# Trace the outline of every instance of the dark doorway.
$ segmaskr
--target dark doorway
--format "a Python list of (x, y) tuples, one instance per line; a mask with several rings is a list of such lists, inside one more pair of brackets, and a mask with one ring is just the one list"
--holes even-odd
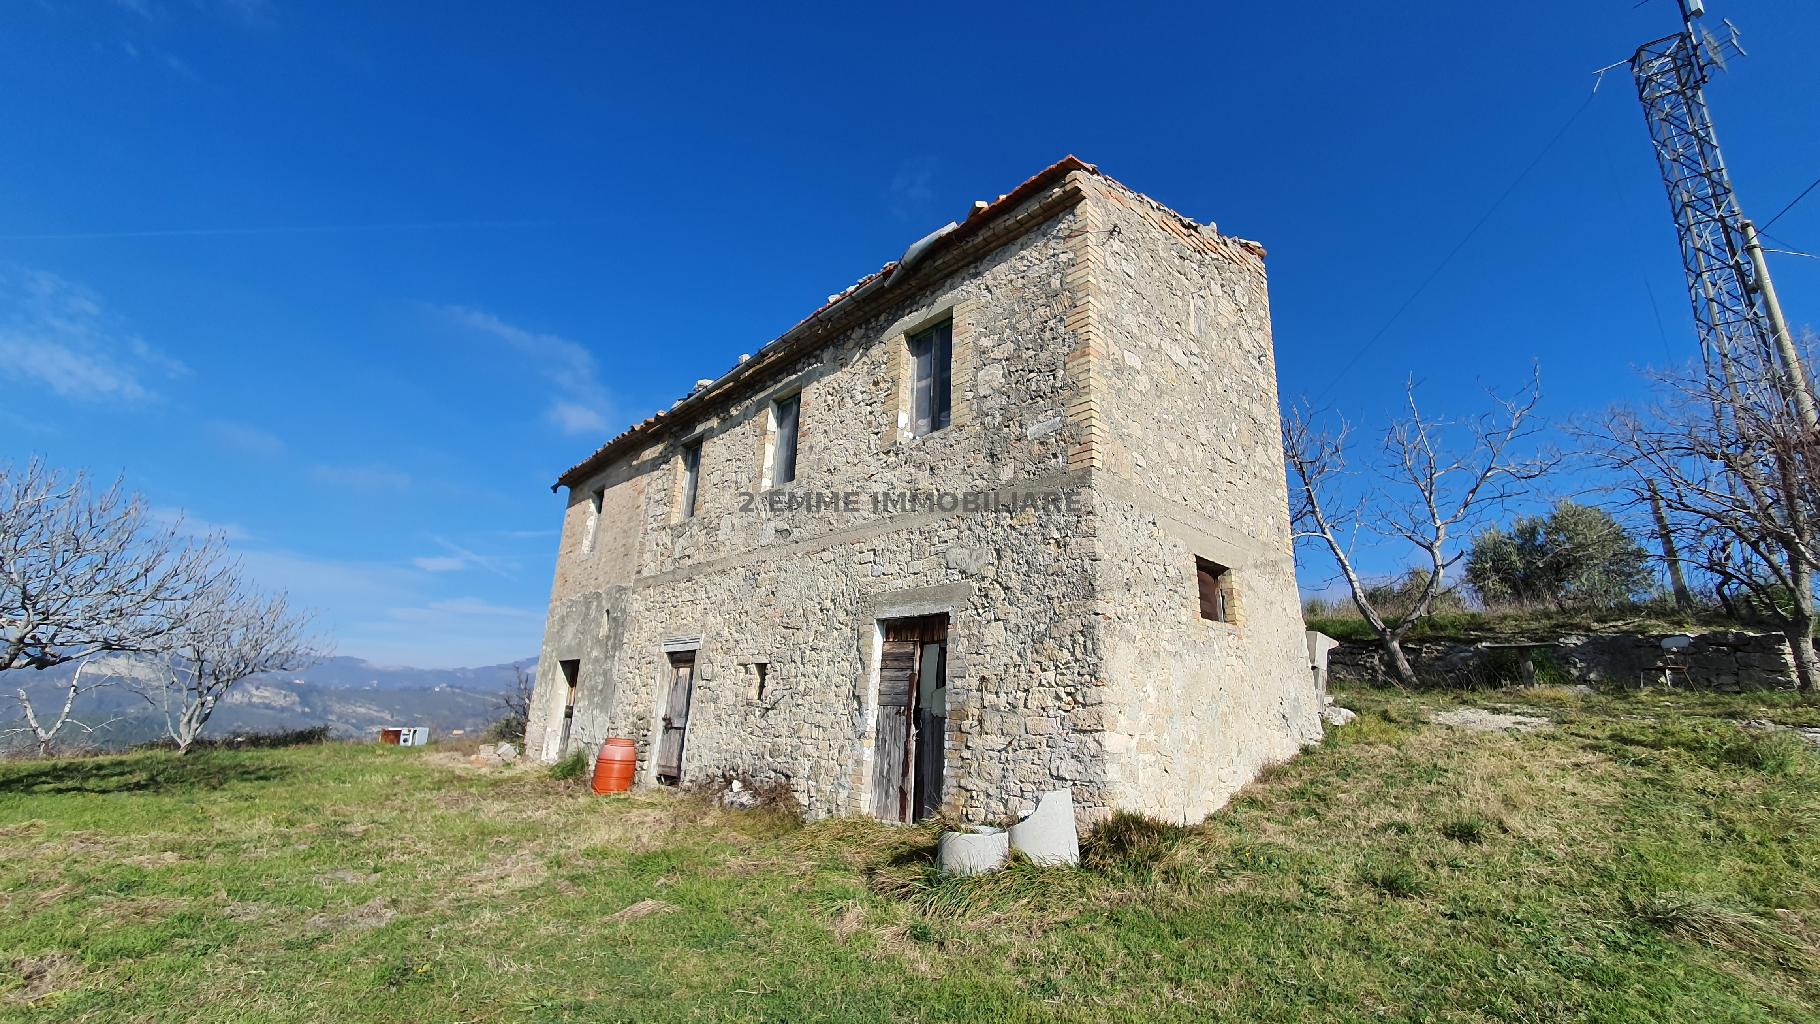
[(878, 711), (873, 788), (873, 812), (876, 817), (895, 822), (917, 822), (939, 812), (942, 800), (947, 701), (946, 677), (947, 615), (885, 621), (879, 669)]
[(677, 785), (681, 783), (684, 748), (692, 693), (695, 652), (689, 651), (669, 654), (670, 675), (664, 701), (661, 733), (656, 760), (656, 777), (658, 782), (668, 785)]
[(558, 760), (567, 754), (572, 728), (578, 689), (580, 660), (561, 660), (559, 665), (565, 684), (563, 715), (556, 753)]

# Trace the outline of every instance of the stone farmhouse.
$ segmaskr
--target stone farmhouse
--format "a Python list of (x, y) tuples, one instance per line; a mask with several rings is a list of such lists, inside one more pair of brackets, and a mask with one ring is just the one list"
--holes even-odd
[(1027, 810), (1037, 793), (1069, 786), (1087, 818), (1122, 808), (1185, 822), (1213, 812), (1262, 768), (1319, 739), (1318, 698), (1310, 672), (1293, 569), (1263, 248), (1177, 214), (1071, 156), (936, 232), (674, 406), (615, 437), (556, 481), (568, 497), (526, 748), (548, 761), (620, 736), (636, 741), (641, 785), (688, 785), (732, 778), (786, 786), (811, 814), (995, 822)]

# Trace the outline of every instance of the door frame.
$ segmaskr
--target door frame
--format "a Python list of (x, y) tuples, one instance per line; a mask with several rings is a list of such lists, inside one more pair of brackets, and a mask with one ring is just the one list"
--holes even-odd
[[(945, 725), (947, 707), (933, 737), (925, 736), (919, 722), (922, 694), (923, 649), (927, 643), (938, 642), (942, 645), (942, 688), (947, 689), (946, 668), (953, 638), (953, 612), (944, 610), (914, 614), (881, 616), (874, 620), (870, 683), (870, 719), (862, 766), (863, 773), (861, 814), (891, 823), (912, 823), (925, 819), (917, 797), (918, 784), (924, 782), (925, 744), (932, 739), (941, 746), (941, 755), (936, 761), (937, 791), (934, 795), (937, 811), (942, 804), (940, 789), (946, 785), (947, 739)], [(877, 813), (875, 805), (882, 796), (879, 789), (880, 757), (886, 744), (881, 743), (881, 729), (887, 720), (880, 702), (885, 645), (893, 633), (916, 633), (905, 715), (901, 775), (897, 783), (899, 808), (895, 816)], [(939, 629), (939, 642), (928, 635)]]
[(687, 661), (692, 665), (690, 686), (690, 713), (685, 722), (678, 760), (678, 786), (686, 764), (688, 723), (694, 716), (694, 691), (701, 681), (701, 659), (698, 641), (667, 641), (664, 645), (657, 667), (648, 744), (648, 753), (642, 772), (645, 782), (654, 785), (671, 785), (659, 781), (659, 761), (665, 728), (665, 719), (676, 668), (679, 661)]
[[(564, 756), (564, 748), (572, 737), (572, 723), (571, 710), (579, 701), (579, 685), (582, 667), (580, 658), (539, 658), (539, 686), (534, 689), (533, 700), (541, 696), (547, 714), (541, 742), (541, 757), (545, 763), (554, 763)], [(568, 675), (563, 666), (569, 663), (577, 665), (575, 686), (568, 685)], [(546, 663), (555, 669), (554, 673), (546, 671)], [(574, 696), (574, 703), (570, 703), (570, 696)]]

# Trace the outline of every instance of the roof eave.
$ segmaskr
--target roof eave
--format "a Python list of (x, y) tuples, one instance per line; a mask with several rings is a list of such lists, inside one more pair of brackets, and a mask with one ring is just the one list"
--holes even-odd
[(921, 243), (920, 252), (913, 245), (911, 262), (893, 261), (824, 304), (777, 338), (703, 388), (615, 436), (588, 457), (561, 474), (551, 486), (553, 494), (565, 486), (572, 487), (591, 476), (634, 441), (659, 434), (693, 410), (723, 393), (729, 386), (748, 379), (794, 352), (797, 342), (817, 332), (822, 325), (870, 303), (897, 282), (899, 270), (911, 270), (971, 240), (992, 223), (1077, 170), (1098, 176), (1098, 168), (1070, 154), (1036, 174), (997, 200), (975, 211), (962, 223)]

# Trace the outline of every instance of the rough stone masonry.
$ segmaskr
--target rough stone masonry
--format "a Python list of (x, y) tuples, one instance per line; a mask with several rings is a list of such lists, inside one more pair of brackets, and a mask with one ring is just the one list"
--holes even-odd
[[(1120, 808), (1187, 822), (1213, 812), (1262, 768), (1319, 739), (1318, 700), (1308, 665), (1293, 569), (1263, 248), (1197, 224), (1069, 157), (926, 239), (667, 411), (624, 432), (559, 478), (568, 498), (526, 749), (548, 761), (620, 736), (636, 741), (641, 784), (741, 781), (786, 787), (813, 816), (874, 814), (906, 821), (937, 811), (967, 823), (998, 822), (1028, 810), (1037, 793), (1069, 786), (1087, 818)], [(951, 347), (929, 357), (928, 330), (946, 331)], [(947, 424), (926, 415), (945, 386)]]

